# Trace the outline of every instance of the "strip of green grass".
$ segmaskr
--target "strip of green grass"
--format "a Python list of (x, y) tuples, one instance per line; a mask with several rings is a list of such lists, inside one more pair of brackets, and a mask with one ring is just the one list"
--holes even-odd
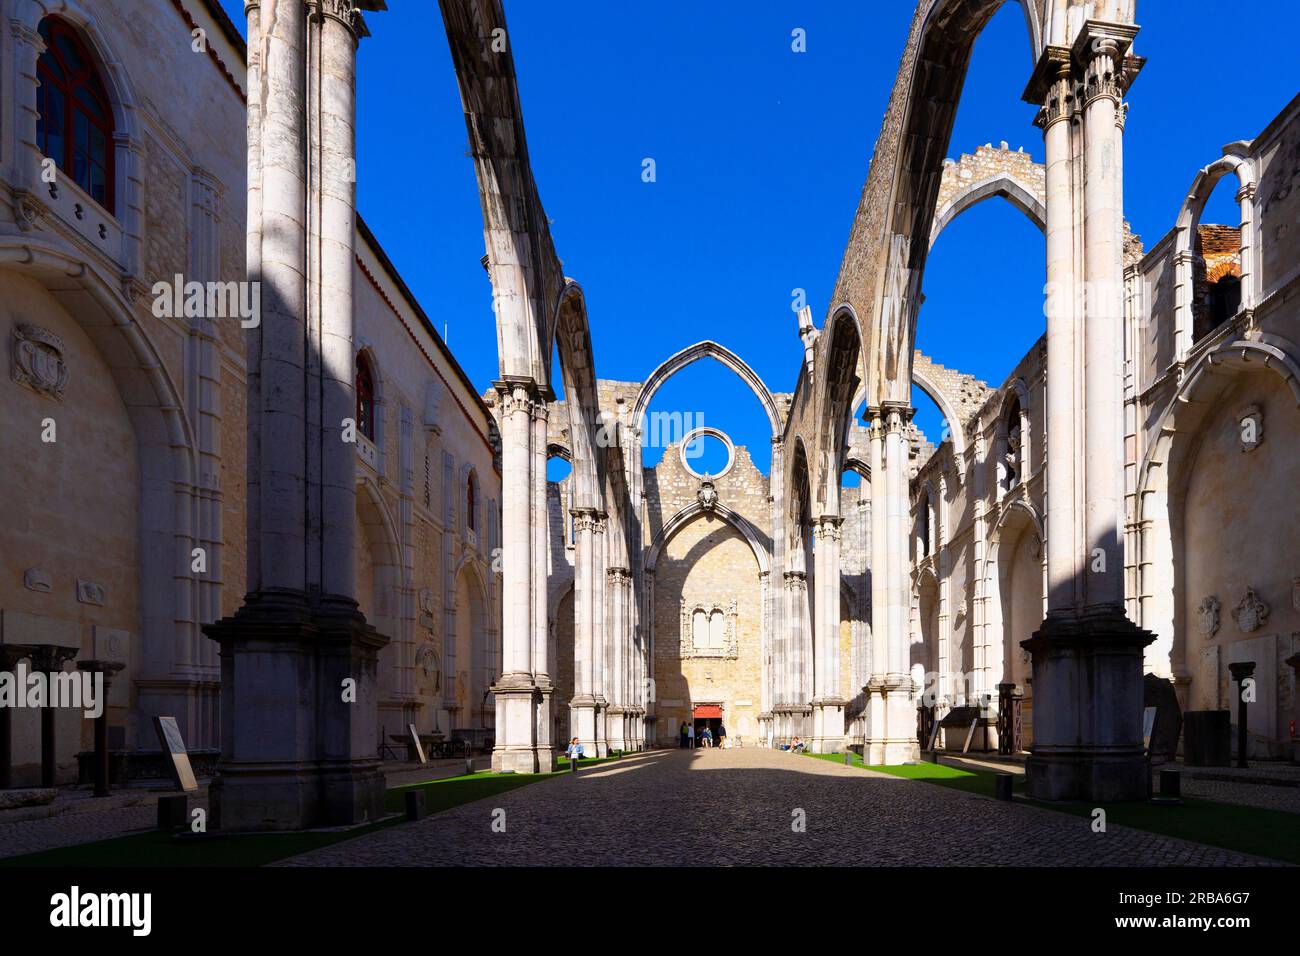
[[(1251, 855), (1300, 864), (1300, 814), (1185, 797), (1181, 806), (1164, 806), (1142, 801), (1107, 804), (1054, 803), (1025, 799), (1026, 804), (1090, 819), (1097, 805), (1105, 809), (1107, 822)], [(924, 764), (888, 767), (874, 766), (868, 769), (986, 796), (993, 796), (995, 772), (963, 770), (940, 764)], [(1017, 775), (1014, 789), (1023, 791), (1024, 779)]]

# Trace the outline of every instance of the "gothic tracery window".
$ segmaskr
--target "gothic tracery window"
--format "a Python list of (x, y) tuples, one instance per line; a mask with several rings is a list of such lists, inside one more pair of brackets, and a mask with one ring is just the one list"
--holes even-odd
[(38, 29), (47, 47), (38, 60), (37, 121), (37, 147), (67, 176), (109, 212), (113, 213), (113, 122), (110, 98), (88, 49), (68, 23), (56, 17), (45, 17)]

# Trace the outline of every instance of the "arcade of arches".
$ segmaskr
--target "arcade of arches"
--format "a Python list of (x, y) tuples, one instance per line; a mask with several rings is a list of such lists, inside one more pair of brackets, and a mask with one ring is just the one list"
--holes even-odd
[[(1248, 745), (1259, 759), (1294, 755), (1300, 632), (1300, 514), (1291, 491), (1300, 432), (1300, 171), (1300, 98), (1196, 171), (1168, 232), (1146, 250), (1124, 221), (1122, 161), (1128, 89), (1143, 68), (1133, 0), (1023, 0), (1042, 150), (990, 145), (944, 160), (972, 42), (1003, 0), (920, 0), (824, 319), (803, 308), (788, 328), (790, 392), (774, 392), (729, 345), (727, 330), (663, 358), (639, 383), (599, 378), (582, 285), (564, 273), (528, 157), (514, 59), (492, 43), (506, 25), (501, 0), (440, 0), (479, 189), (499, 351), (498, 379), (480, 396), (354, 209), (355, 53), (379, 0), (248, 2), (247, 47), (214, 0), (0, 1), (13, 122), (0, 123), (0, 318), (13, 352), (0, 440), (0, 493), (28, 518), (0, 526), (0, 667), (30, 656), (52, 671), (78, 655), (114, 672), (109, 717), (127, 751), (146, 747), (151, 717), (174, 713), (190, 745), (221, 766), (211, 794), (214, 826), (277, 830), (374, 819), (384, 781), (376, 746), (408, 726), (490, 742), (496, 770), (542, 772), (573, 736), (591, 753), (675, 745), (683, 721), (720, 721), (732, 746), (858, 749), (875, 765), (915, 761), (923, 744), (961, 748), (973, 720), (991, 746), (1027, 751), (1027, 788), (1036, 797), (1105, 800), (1145, 796), (1144, 694), (1191, 712), (1229, 708), (1232, 666), (1254, 666)], [(928, 248), (947, 223), (985, 199), (1006, 199), (1044, 231), (1045, 335), (993, 386), (915, 351)], [(660, 421), (651, 402), (666, 380), (698, 360), (721, 363), (750, 389), (771, 433), (766, 448), (736, 447), (725, 432)], [(96, 113), (90, 162), (52, 191), (39, 178), (41, 151), (63, 143), (42, 110), (47, 36), (66, 40)], [(202, 282), (261, 281), (261, 326), (150, 309), (152, 284), (178, 275)], [(931, 397), (947, 421), (944, 436), (924, 436), (912, 422), (914, 386)], [(12, 727), (19, 770), (36, 767), (38, 728), (21, 714)], [(1200, 222), (1215, 186), (1235, 190), (1239, 222)], [(64, 775), (89, 732), (62, 722), (55, 728)], [(702, 440), (725, 445), (726, 462), (707, 474), (683, 451)], [(189, 103), (134, 85), (171, 75), (191, 77)], [(212, 39), (209, 57), (192, 57), (186, 37), (197, 21)], [(146, 43), (136, 25), (175, 31), (184, 43)], [(60, 441), (38, 445), (41, 420), (54, 416)], [(565, 478), (547, 480), (552, 458), (569, 463)]]

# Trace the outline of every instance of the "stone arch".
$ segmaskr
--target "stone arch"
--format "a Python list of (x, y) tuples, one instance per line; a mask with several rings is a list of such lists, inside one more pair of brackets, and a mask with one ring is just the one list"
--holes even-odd
[(934, 569), (930, 564), (921, 566), (914, 577), (911, 598), (912, 634), (908, 658), (909, 673), (915, 685), (924, 688), (930, 685), (926, 675), (938, 672), (940, 658), (943, 654), (941, 626), (943, 620), (942, 607), (942, 585)]
[[(909, 402), (911, 356), (922, 274), (928, 252), (944, 155), (976, 38), (1004, 0), (923, 0), (918, 5), (834, 293), (832, 303), (850, 302), (870, 327), (866, 383), (869, 406)], [(1039, 19), (1025, 8), (1031, 49), (1036, 59), (1044, 32), (1033, 28)]]
[(974, 154), (963, 154), (957, 162), (945, 161), (936, 203), (937, 207), (928, 242), (931, 249), (940, 233), (957, 217), (972, 207), (990, 198), (1001, 197), (1027, 216), (1041, 231), (1045, 230), (1045, 167), (1033, 162), (1029, 154), (1022, 151), (1013, 151), (1003, 145), (1002, 149), (988, 145), (978, 148)]
[[(1031, 534), (1038, 551), (1038, 603), (1029, 616), (1036, 628), (1045, 613), (1046, 571), (1045, 537), (1043, 519), (1036, 506), (1026, 498), (1018, 497), (1004, 505), (989, 535), (982, 567), (980, 571), (984, 600), (984, 656), (986, 675), (981, 687), (990, 694), (998, 681), (1025, 682), (1016, 678), (1028, 675), (1028, 665), (1018, 644), (1031, 636), (1031, 632), (1015, 633), (1008, 629), (1019, 623), (1021, 612), (1016, 610), (1014, 584), (1023, 579), (1010, 577), (1018, 570), (1011, 564), (1016, 554), (1006, 555), (1002, 545), (1008, 527), (1015, 531), (1014, 543), (1018, 549), (1024, 533)], [(1005, 598), (1010, 589), (1012, 600), (1011, 608)]]
[[(386, 446), (386, 377), (383, 365), (380, 361), (376, 349), (369, 339), (362, 335), (357, 335), (354, 359), (354, 376), (364, 360), (370, 372), (373, 385), (373, 399), (375, 407), (375, 434), (372, 442), (377, 455), (376, 470), (382, 473), (383, 450)], [(356, 432), (360, 433), (360, 421)]]
[(402, 550), (396, 522), (376, 482), (368, 475), (357, 479), (356, 518), (359, 526), (358, 543), (365, 546), (356, 565), (357, 579), (355, 590), (367, 621), (390, 640), (379, 652), (379, 709), (381, 726), (395, 733), (414, 719), (414, 648), (412, 630), (403, 626), (404, 596), (409, 591), (409, 576), (401, 561)]
[(565, 392), (564, 404), (569, 418), (570, 458), (573, 470), (575, 508), (601, 508), (604, 489), (604, 454), (615, 435), (605, 434), (602, 441), (601, 431), (608, 428), (601, 418), (589, 326), (582, 289), (576, 282), (567, 281), (560, 294), (554, 314), (553, 339), (559, 355)]
[(671, 356), (662, 363), (647, 377), (637, 397), (632, 414), (632, 424), (639, 429), (643, 418), (654, 395), (667, 380), (684, 368), (703, 358), (711, 357), (736, 374), (753, 392), (762, 406), (770, 424), (773, 438), (779, 437), (781, 429), (781, 417), (772, 394), (754, 370), (735, 353), (714, 341), (706, 340), (687, 347)]
[[(959, 410), (969, 408), (971, 403), (963, 400), (961, 395), (953, 395), (940, 384), (943, 376), (953, 375), (952, 371), (934, 363), (927, 357), (917, 351), (912, 367), (911, 375), (913, 383), (932, 399), (944, 417), (953, 446), (954, 460), (961, 462), (966, 452), (965, 420)], [(864, 383), (854, 398), (854, 408), (858, 407), (867, 399), (868, 393)], [(972, 376), (956, 373), (962, 380), (979, 384)]]
[(1220, 180), (1228, 174), (1235, 174), (1240, 182), (1237, 197), (1241, 212), (1241, 308), (1252, 308), (1257, 299), (1256, 287), (1258, 270), (1254, 267), (1254, 192), (1257, 182), (1257, 174), (1249, 157), (1250, 143), (1242, 142), (1226, 146), (1222, 157), (1197, 172), (1179, 210), (1175, 226), (1174, 259), (1175, 286), (1174, 327), (1176, 360), (1184, 362), (1194, 346), (1193, 301), (1197, 228), (1206, 203)]
[(862, 384), (863, 341), (859, 321), (851, 306), (846, 304), (835, 310), (826, 328), (827, 352), (819, 366), (823, 375), (822, 387), (819, 391), (818, 447), (820, 451), (813, 493), (820, 506), (820, 514), (839, 515), (839, 490), (842, 471), (841, 463), (846, 456), (848, 434), (855, 405), (853, 401)]
[[(1137, 485), (1138, 566), (1139, 570), (1137, 616), (1141, 626), (1156, 633), (1157, 639), (1147, 650), (1147, 668), (1160, 676), (1186, 676), (1186, 635), (1193, 622), (1187, 621), (1183, 603), (1176, 599), (1185, 576), (1183, 538), (1187, 473), (1204, 437), (1204, 425), (1222, 406), (1222, 400), (1243, 373), (1267, 371), (1277, 376), (1300, 408), (1300, 353), (1292, 343), (1271, 335), (1258, 340), (1238, 340), (1224, 343), (1199, 357), (1160, 417), (1153, 442), (1139, 470)], [(1170, 578), (1161, 577), (1164, 568), (1172, 572)]]
[[(1033, 452), (1035, 439), (1030, 430), (1031, 418), (1030, 409), (1031, 393), (1023, 378), (1017, 377), (1005, 386), (1000, 402), (994, 440), (997, 473), (994, 477), (999, 499), (1011, 488), (1025, 486), (1033, 469)], [(1005, 481), (1007, 464), (1004, 460), (1009, 451), (1008, 444), (1012, 426), (1010, 416), (1017, 407), (1016, 423), (1019, 427), (1019, 473), (1013, 482)]]
[(755, 557), (760, 575), (767, 575), (770, 570), (770, 549), (763, 541), (762, 533), (744, 517), (719, 502), (715, 502), (711, 508), (706, 508), (700, 502), (696, 501), (686, 506), (665, 523), (653, 540), (646, 554), (644, 569), (648, 574), (653, 574), (663, 550), (674, 535), (689, 523), (701, 515), (715, 516), (732, 525), (745, 539)]
[[(184, 403), (148, 330), (141, 324), (119, 283), (106, 277), (95, 264), (59, 244), (30, 236), (0, 236), (0, 270), (9, 269), (42, 285), (71, 320), (80, 326), (108, 368), (134, 430), (139, 465), (140, 573), (138, 584), (141, 663), (134, 675), (143, 682), (138, 707), (141, 717), (176, 713), (182, 729), (195, 746), (215, 746), (218, 738), (215, 684), (219, 674), (215, 649), (202, 635), (197, 614), (197, 584), (190, 572), (192, 550), (196, 545), (195, 518), (202, 494), (193, 431)], [(220, 569), (221, 557), (219, 551), (208, 555), (208, 567)]]
[(492, 711), (489, 689), (494, 682), (496, 665), (494, 650), (490, 645), (487, 622), (488, 606), (488, 591), (486, 581), (477, 560), (467, 555), (460, 562), (452, 579), (455, 583), (455, 625), (457, 653), (457, 669), (453, 676), (452, 697), (460, 708), (459, 719), (463, 728), (485, 728)]

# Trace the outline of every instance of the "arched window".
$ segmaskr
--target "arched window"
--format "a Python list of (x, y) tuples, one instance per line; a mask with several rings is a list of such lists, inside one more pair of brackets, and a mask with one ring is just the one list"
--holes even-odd
[(374, 376), (369, 358), (364, 352), (357, 356), (357, 364), (355, 385), (356, 397), (356, 419), (358, 431), (371, 441), (375, 441), (376, 427), (376, 414)]
[(466, 487), (466, 523), (469, 530), (473, 531), (477, 530), (476, 518), (477, 502), (477, 484), (476, 477), (472, 472), (468, 479)]
[(1006, 439), (1000, 464), (1003, 491), (1010, 491), (1017, 487), (1021, 479), (1022, 465), (1022, 443), (1021, 407), (1018, 393), (1012, 397), (1005, 414)]
[(931, 505), (928, 489), (923, 491), (918, 504), (918, 537), (921, 557), (927, 557), (931, 552)]
[(48, 17), (40, 22), (39, 32), (47, 47), (38, 60), (37, 121), (37, 146), (47, 158), (54, 160), (59, 169), (109, 212), (113, 213), (113, 121), (109, 97), (88, 50), (70, 25), (57, 17)]

